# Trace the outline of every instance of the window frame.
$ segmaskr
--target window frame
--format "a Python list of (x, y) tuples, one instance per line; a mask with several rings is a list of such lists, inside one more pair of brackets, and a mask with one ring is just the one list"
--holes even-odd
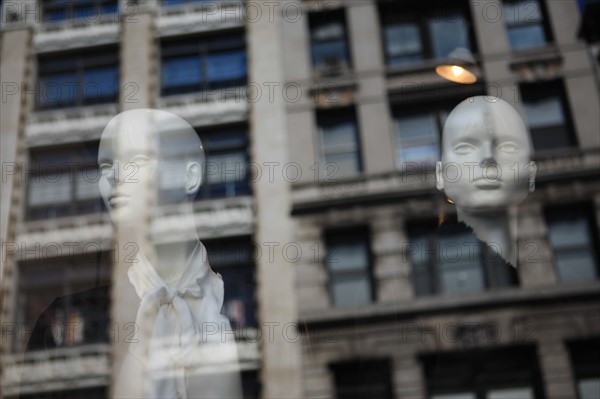
[[(538, 4), (542, 20), (539, 22), (530, 21), (520, 22), (513, 22), (507, 21), (504, 17), (503, 20), (506, 28), (508, 44), (512, 52), (525, 52), (546, 47), (554, 42), (554, 37), (550, 23), (545, 1), (546, 0), (535, 0)], [(541, 25), (544, 35), (544, 44), (539, 46), (526, 47), (522, 48), (514, 48), (510, 40), (510, 33), (511, 28), (518, 28), (526, 26), (531, 26), (533, 25)], [(502, 11), (504, 15), (508, 15), (504, 7), (506, 4), (527, 2), (531, 3), (531, 0), (502, 0)]]
[[(251, 288), (252, 294), (250, 302), (247, 304), (249, 308), (245, 312), (244, 317), (246, 318), (251, 313), (252, 315), (250, 319), (246, 320), (246, 324), (242, 326), (236, 326), (233, 320), (226, 316), (231, 321), (233, 330), (246, 329), (252, 329), (257, 328), (259, 324), (258, 315), (258, 304), (254, 289), (256, 285), (256, 248), (252, 236), (234, 236), (230, 237), (201, 240), (207, 251), (208, 261), (212, 269), (217, 273), (226, 270), (243, 270), (247, 272), (251, 271), (252, 277)], [(226, 288), (223, 306), (223, 313), (228, 302), (228, 293), (232, 292)], [(227, 256), (233, 251), (234, 255), (234, 259)], [(224, 278), (223, 278), (224, 284), (231, 284)], [(246, 251), (248, 256), (245, 259)], [(224, 259), (219, 259), (220, 255)], [(234, 282), (239, 284), (241, 282)]]
[[(396, 69), (410, 69), (432, 61), (436, 60), (433, 49), (433, 38), (429, 31), (428, 22), (431, 20), (447, 18), (451, 15), (459, 14), (463, 16), (466, 26), (468, 43), (472, 54), (478, 54), (477, 36), (475, 34), (474, 25), (469, 3), (463, 0), (453, 3), (437, 3), (434, 10), (429, 3), (424, 4), (414, 0), (400, 3), (388, 0), (380, 3), (378, 8), (380, 17), (382, 54), (384, 55), (384, 62), (387, 68)], [(386, 27), (394, 24), (412, 24), (417, 25), (422, 49), (421, 53), (422, 59), (417, 61), (402, 63), (398, 65), (392, 65), (391, 60), (394, 57), (388, 53), (388, 43), (386, 37)], [(442, 56), (440, 60), (445, 59)]]
[[(120, 80), (121, 76), (118, 55), (118, 48), (113, 45), (109, 45), (76, 51), (72, 51), (43, 54), (37, 55), (37, 82), (38, 96), (36, 94), (35, 109), (39, 111), (61, 109), (101, 104), (114, 103), (118, 102), (120, 93)], [(85, 83), (85, 71), (99, 67), (114, 67), (117, 75), (117, 86), (115, 92), (101, 97), (86, 101), (84, 97)], [(43, 103), (42, 93), (46, 90), (43, 81), (46, 77), (58, 74), (59, 73), (71, 73), (76, 81), (76, 92), (72, 103), (68, 103), (53, 101), (47, 103)], [(61, 62), (59, 59), (70, 59), (74, 61)], [(61, 89), (61, 93), (66, 89)]]
[[(27, 174), (27, 182), (25, 186), (25, 219), (28, 221), (44, 220), (55, 217), (71, 217), (79, 215), (102, 213), (106, 208), (100, 192), (97, 198), (78, 201), (77, 198), (78, 176), (80, 172), (96, 169), (96, 176), (100, 181), (100, 171), (95, 158), (91, 161), (81, 154), (87, 149), (92, 148), (98, 148), (98, 143), (94, 141), (75, 144), (71, 144), (48, 147), (31, 148), (28, 155), (29, 163), (32, 168)], [(57, 216), (33, 216), (35, 208), (46, 209), (60, 205), (62, 203), (47, 204), (35, 207), (30, 206), (31, 192), (31, 185), (32, 179), (53, 173), (63, 173), (68, 172), (70, 195), (70, 201), (64, 204), (67, 206), (63, 212), (59, 211)], [(51, 151), (63, 153), (67, 151), (73, 155), (69, 162), (60, 164), (57, 168), (54, 168), (50, 171), (44, 171), (44, 165), (34, 166), (33, 158), (35, 153), (46, 154)], [(82, 205), (92, 205), (95, 202), (94, 208), (101, 208), (90, 212), (84, 207), (82, 210)]]
[[(226, 89), (233, 87), (243, 87), (247, 86), (248, 73), (246, 37), (243, 30), (231, 29), (214, 33), (162, 38), (159, 43), (160, 51), (160, 95), (164, 97), (176, 95)], [(219, 54), (242, 51), (245, 62), (244, 77), (215, 83), (208, 79), (208, 60), (211, 55)], [(183, 57), (190, 59), (200, 59), (201, 68), (198, 72), (201, 79), (199, 83), (170, 87), (164, 85), (165, 60)], [(211, 44), (221, 41), (221, 46), (211, 49)], [(227, 44), (226, 40), (240, 41), (236, 44)]]
[[(352, 304), (339, 304), (335, 302), (334, 288), (335, 282), (333, 277), (361, 277), (366, 278), (369, 291), (368, 303), (356, 305), (359, 306), (364, 306), (375, 303), (377, 299), (377, 291), (376, 280), (374, 274), (374, 256), (371, 243), (371, 233), (368, 226), (354, 226), (350, 228), (334, 228), (323, 231), (323, 242), (325, 243), (326, 251), (324, 262), (324, 266), (327, 274), (327, 287), (331, 305), (336, 308), (341, 308), (353, 306)], [(332, 244), (336, 244), (342, 242), (353, 242), (356, 241), (363, 241), (366, 246), (366, 251), (367, 263), (364, 269), (359, 270), (332, 271), (329, 265), (329, 260), (332, 255), (335, 256), (331, 251)]]
[[(340, 40), (343, 40), (346, 54), (346, 59), (338, 59), (337, 63), (339, 68), (352, 68), (352, 52), (350, 46), (348, 30), (348, 24), (346, 19), (345, 8), (326, 11), (317, 11), (309, 12), (308, 16), (309, 50), (312, 69), (329, 71), (329, 69), (336, 67), (325, 62), (317, 64), (314, 55), (314, 45), (322, 43), (333, 42)], [(320, 25), (329, 23), (327, 22), (338, 22), (342, 24), (343, 30), (343, 39), (323, 39), (315, 42), (313, 38), (313, 30), (317, 28)]]
[[(523, 82), (519, 84), (519, 91), (525, 112), (526, 121), (530, 136), (533, 150), (536, 155), (541, 155), (567, 151), (579, 148), (577, 135), (575, 129), (571, 108), (568, 99), (563, 79), (557, 79), (552, 81), (527, 83)], [(549, 97), (558, 97), (564, 116), (564, 120), (563, 124), (565, 131), (566, 139), (569, 143), (566, 147), (562, 147), (539, 149), (535, 149), (534, 130), (543, 128), (531, 128), (526, 110), (526, 103), (548, 98)]]
[[(326, 181), (334, 181), (338, 179), (344, 179), (358, 177), (364, 173), (364, 168), (362, 156), (361, 135), (359, 128), (356, 112), (354, 107), (347, 107), (338, 109), (326, 110), (318, 110), (316, 115), (319, 150), (318, 162), (323, 163), (319, 169), (322, 179)], [(326, 151), (324, 140), (324, 133), (327, 126), (334, 126), (343, 124), (346, 123), (352, 123), (354, 127), (354, 148), (350, 151), (334, 151), (333, 153)], [(328, 165), (336, 162), (331, 162), (327, 161), (327, 155), (339, 155), (341, 154), (354, 154), (356, 170), (351, 176), (336, 177), (336, 173), (340, 170), (335, 170), (333, 174), (329, 173)]]
[[(103, 294), (104, 298), (95, 298), (97, 302), (105, 299), (107, 307), (104, 314), (94, 314), (89, 318), (94, 322), (103, 321), (110, 322), (110, 294), (109, 289), (111, 270), (113, 265), (111, 251), (100, 251), (94, 253), (94, 260), (90, 260), (92, 253), (88, 253), (48, 258), (40, 258), (29, 260), (25, 259), (19, 262), (18, 291), (19, 295), (16, 302), (16, 307), (19, 311), (19, 321), (24, 324), (32, 322), (32, 331), (36, 320), (27, 320), (27, 308), (30, 297), (24, 295), (39, 286), (57, 289), (53, 299), (47, 304), (43, 311), (48, 310), (51, 304), (58, 298), (65, 298), (67, 310), (77, 309), (77, 305), (72, 302), (73, 296), (86, 291), (99, 289), (98, 293)], [(47, 280), (40, 282), (44, 274), (35, 273), (35, 269), (41, 269), (40, 265), (44, 266), (45, 275), (61, 270), (63, 277), (59, 284), (49, 285)], [(92, 341), (86, 340), (85, 335), (81, 342), (76, 342), (69, 345), (65, 344), (57, 345), (57, 348), (80, 346), (100, 342), (104, 342), (98, 332)], [(26, 343), (16, 339), (13, 346), (17, 350), (21, 349), (25, 350)], [(36, 277), (32, 280), (25, 281), (26, 269), (34, 269), (31, 273)], [(78, 290), (83, 285), (94, 286), (83, 291)], [(61, 329), (63, 339), (70, 330)], [(46, 349), (33, 347), (32, 351)], [(107, 330), (104, 338), (109, 339)], [(82, 268), (82, 263), (89, 267)], [(41, 314), (33, 318), (39, 319)]]
[[(203, 182), (196, 195), (195, 201), (199, 201), (224, 198), (232, 198), (252, 195), (252, 188), (250, 170), (249, 166), (251, 161), (249, 152), (250, 142), (248, 126), (243, 124), (235, 124), (216, 127), (204, 128), (195, 128), (202, 142), (204, 150), (205, 159), (205, 163), (208, 164), (210, 157), (215, 153), (220, 154), (243, 153), (245, 159), (247, 163), (246, 170), (239, 170), (243, 174), (240, 179), (235, 182), (236, 193), (230, 196), (228, 195), (223, 196), (213, 194), (211, 190), (216, 183), (210, 184), (208, 177), (208, 168), (204, 166), (203, 177)], [(235, 145), (219, 147), (215, 150), (211, 144), (210, 137), (222, 134), (234, 134), (239, 132), (240, 138), (240, 143)], [(222, 182), (220, 184), (227, 184)]]
[[(600, 234), (597, 226), (595, 222), (595, 216), (593, 204), (587, 202), (576, 203), (557, 205), (550, 205), (545, 207), (544, 212), (544, 217), (548, 232), (548, 242), (551, 248), (553, 259), (553, 267), (557, 277), (559, 284), (571, 284), (576, 282), (562, 281), (561, 274), (556, 258), (556, 249), (550, 241), (550, 232), (552, 219), (561, 220), (567, 219), (571, 220), (575, 217), (579, 217), (586, 220), (587, 224), (587, 232), (589, 240), (589, 246), (592, 260), (595, 266), (594, 270), (596, 274), (596, 282), (600, 277), (600, 250), (594, 243), (600, 242)], [(567, 247), (565, 251), (572, 251), (578, 248), (583, 248), (583, 245)], [(559, 250), (565, 250), (562, 246)]]

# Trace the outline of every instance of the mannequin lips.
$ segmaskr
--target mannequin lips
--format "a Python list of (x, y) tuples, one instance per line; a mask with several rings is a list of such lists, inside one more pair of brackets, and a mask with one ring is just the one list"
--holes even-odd
[(497, 189), (501, 187), (502, 183), (500, 180), (494, 179), (487, 179), (479, 178), (474, 181), (474, 185), (478, 188), (484, 190), (493, 190)]
[(111, 206), (116, 207), (122, 206), (126, 204), (130, 201), (130, 197), (128, 196), (118, 194), (116, 195), (111, 195), (109, 198), (109, 202)]

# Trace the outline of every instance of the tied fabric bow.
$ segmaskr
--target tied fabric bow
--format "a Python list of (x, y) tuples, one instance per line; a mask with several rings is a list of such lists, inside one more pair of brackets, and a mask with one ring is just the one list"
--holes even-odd
[[(200, 343), (201, 337), (200, 322), (186, 300), (203, 298), (212, 273), (205, 257), (207, 251), (199, 241), (197, 246), (188, 259), (187, 266), (174, 288), (169, 287), (147, 261), (141, 260), (129, 269), (128, 277), (141, 301), (136, 318), (136, 325), (141, 331), (139, 344), (130, 345), (130, 352), (145, 365), (145, 388), (147, 396), (153, 398), (175, 397), (182, 398), (187, 397), (185, 383), (185, 358)], [(190, 261), (194, 259), (201, 259), (200, 265)], [(203, 252), (201, 257), (195, 256), (199, 252)], [(222, 293), (218, 295), (222, 301)]]

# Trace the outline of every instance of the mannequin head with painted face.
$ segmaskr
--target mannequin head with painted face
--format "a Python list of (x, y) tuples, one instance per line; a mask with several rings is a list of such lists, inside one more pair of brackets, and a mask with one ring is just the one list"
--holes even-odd
[(101, 174), (99, 186), (102, 197), (114, 223), (133, 226), (142, 223), (145, 218), (154, 216), (159, 200), (159, 194), (168, 191), (175, 202), (191, 202), (201, 185), (204, 162), (204, 154), (202, 144), (197, 134), (190, 124), (180, 117), (170, 112), (152, 109), (137, 109), (120, 113), (108, 123), (101, 136), (98, 157)]
[(529, 190), (533, 190), (535, 174), (535, 163), (530, 160), (531, 146), (527, 129), (522, 119), (516, 110), (504, 100), (494, 97), (477, 96), (466, 99), (453, 109), (445, 123), (442, 140), (442, 160), (436, 164), (436, 174), (437, 188), (444, 191), (446, 196), (456, 205), (457, 210), (472, 213), (485, 213), (518, 204), (525, 199)]

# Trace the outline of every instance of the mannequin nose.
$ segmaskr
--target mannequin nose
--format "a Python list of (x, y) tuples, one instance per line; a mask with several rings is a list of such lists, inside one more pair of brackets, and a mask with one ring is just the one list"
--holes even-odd
[(118, 183), (119, 183), (121, 179), (122, 171), (120, 167), (119, 162), (115, 161), (113, 165), (107, 170), (106, 174), (108, 182), (113, 186)]
[(483, 144), (481, 151), (481, 158), (480, 162), (481, 166), (483, 166), (490, 163), (496, 163), (496, 161), (494, 155), (494, 149), (493, 142), (490, 140), (486, 140)]

